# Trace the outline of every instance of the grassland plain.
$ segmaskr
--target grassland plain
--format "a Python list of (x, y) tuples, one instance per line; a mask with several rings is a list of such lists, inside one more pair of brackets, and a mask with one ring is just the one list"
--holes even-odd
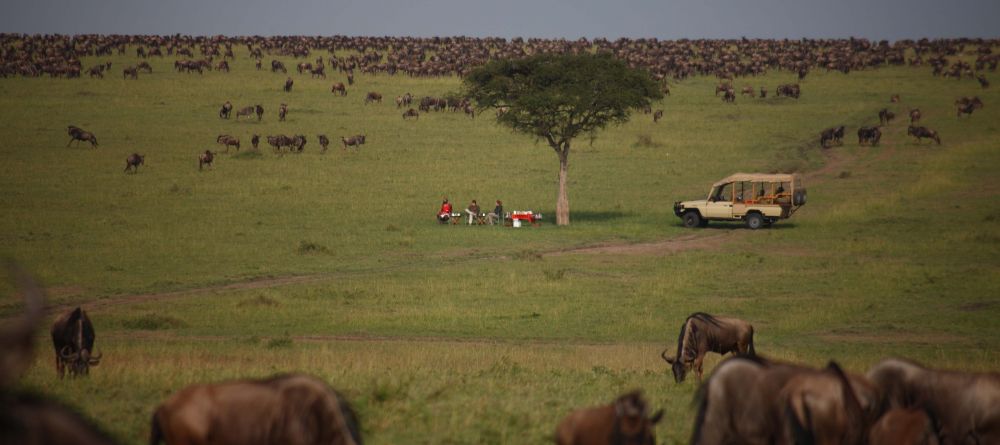
[[(843, 74), (815, 71), (802, 83), (802, 98), (739, 99), (731, 106), (711, 95), (715, 79), (697, 78), (674, 84), (659, 124), (645, 114), (576, 144), (570, 159), (572, 226), (523, 229), (438, 226), (431, 218), (444, 194), (461, 207), (471, 199), (552, 214), (558, 161), (547, 147), (495, 126), (487, 113), (474, 119), (444, 111), (404, 122), (394, 104), (362, 105), (363, 93), (439, 95), (460, 89), (460, 80), (359, 75), (346, 98), (329, 94), (330, 83), (346, 80), (334, 72), (327, 81), (296, 74), (292, 93), (281, 92), (285, 75), (260, 72), (241, 54), (230, 73), (177, 74), (170, 59), (152, 59), (153, 74), (126, 80), (0, 79), (3, 174), (0, 178), (0, 252), (35, 270), (48, 287), (51, 305), (89, 304), (105, 359), (87, 380), (57, 381), (41, 329), (39, 355), (23, 384), (76, 405), (126, 443), (144, 443), (152, 409), (164, 396), (190, 383), (297, 370), (315, 373), (343, 390), (359, 408), (366, 437), (373, 444), (545, 443), (559, 419), (574, 407), (604, 403), (623, 390), (640, 388), (668, 414), (656, 431), (664, 443), (685, 443), (691, 431), (694, 382), (675, 385), (658, 353), (673, 342), (685, 315), (698, 310), (740, 316), (756, 324), (758, 352), (821, 366), (831, 357), (860, 372), (885, 355), (902, 355), (940, 366), (974, 370), (999, 369), (1000, 187), (1000, 93), (980, 89), (976, 81), (933, 78), (928, 69), (892, 68)], [(692, 232), (679, 227), (671, 202), (705, 195), (711, 182), (734, 171), (805, 171), (811, 201), (792, 219), (755, 233), (725, 223)], [(887, 128), (880, 147), (858, 147), (849, 135), (843, 146), (820, 150), (817, 132), (830, 126), (874, 124), (883, 106), (902, 117), (911, 106), (924, 111), (923, 124), (941, 132), (943, 145), (915, 144), (901, 117)], [(310, 140), (303, 154), (247, 153), (253, 134), (305, 134)], [(224, 132), (241, 138), (243, 149), (220, 155), (213, 170), (198, 172), (195, 157)], [(317, 133), (333, 138), (366, 133), (369, 141), (359, 152), (318, 152)], [(263, 122), (220, 120), (216, 111), (228, 99), (238, 108), (259, 102), (267, 110)], [(65, 147), (69, 123), (92, 130), (101, 142), (99, 149)], [(952, 101), (966, 95), (979, 95), (987, 105), (969, 118), (955, 119)], [(768, 87), (795, 80), (792, 73), (777, 72), (735, 83)], [(124, 157), (134, 151), (148, 156), (137, 175), (123, 175)], [(111, 59), (117, 73), (134, 58), (85, 58), (84, 67)], [(277, 122), (276, 109), (284, 101), (290, 110), (287, 122)], [(6, 297), (0, 314), (11, 315), (20, 305)], [(693, 237), (683, 248), (671, 249), (663, 241)], [(887, 103), (893, 92), (903, 96), (901, 105)], [(259, 286), (230, 286), (254, 280)]]

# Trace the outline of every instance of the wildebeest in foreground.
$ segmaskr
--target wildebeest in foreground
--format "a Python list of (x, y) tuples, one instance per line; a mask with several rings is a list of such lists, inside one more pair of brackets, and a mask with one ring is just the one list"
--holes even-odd
[(363, 445), (357, 414), (345, 398), (320, 379), (302, 374), (286, 374), (259, 380), (240, 380), (209, 384), (197, 384), (189, 386), (173, 394), (154, 411), (149, 444), (154, 445), (164, 442), (168, 445), (195, 444), (230, 445), (256, 445), (283, 444), (306, 445)]
[(358, 135), (347, 138), (343, 137), (341, 138), (345, 151), (348, 146), (358, 147), (356, 148), (360, 149), (360, 145), (362, 145), (365, 143), (365, 135)]
[(317, 136), (318, 140), (318, 142), (322, 148), (322, 151), (325, 152), (328, 148), (329, 142), (330, 142), (327, 136), (322, 134)]
[(612, 404), (596, 407), (576, 410), (565, 417), (556, 428), (555, 440), (558, 445), (607, 445), (616, 444), (655, 445), (654, 427), (662, 419), (663, 413), (662, 408), (650, 417), (648, 413), (648, 406), (640, 391), (633, 391), (618, 397)]
[(382, 96), (380, 93), (376, 92), (369, 92), (366, 96), (365, 100), (364, 101), (365, 105), (366, 105), (371, 102), (375, 102), (380, 104), (382, 100)]
[(935, 428), (934, 421), (928, 415), (926, 411), (919, 409), (907, 409), (897, 408), (886, 411), (870, 428), (868, 438), (868, 445), (940, 445)]
[(821, 370), (790, 364), (769, 361), (758, 357), (733, 357), (722, 362), (699, 390), (696, 396), (698, 406), (691, 445), (754, 444), (861, 444), (868, 424), (876, 408), (877, 392), (864, 377), (847, 375), (834, 363)]
[(659, 109), (655, 111), (653, 115), (653, 119), (654, 123), (658, 122), (663, 116), (664, 112), (662, 109)]
[(294, 83), (294, 82), (291, 77), (288, 77), (285, 82), (283, 88), (284, 92), (290, 92)]
[(941, 142), (940, 138), (937, 132), (922, 126), (914, 126), (912, 125), (908, 127), (908, 135), (911, 135), (917, 138), (918, 143), (922, 142), (922, 138), (928, 138), (933, 139), (939, 146)]
[(18, 378), (33, 362), (35, 332), (44, 315), (44, 296), (40, 286), (22, 271), (12, 268), (13, 275), (19, 292), (24, 298), (25, 306), (24, 313), (19, 317), (6, 320), (0, 325), (0, 444), (35, 445), (63, 444), (72, 445), (112, 445), (116, 442), (74, 410), (42, 396), (35, 392), (25, 392), (14, 388)]
[(924, 410), (936, 424), (941, 444), (1000, 444), (1000, 373), (971, 373), (930, 369), (911, 361), (891, 358), (882, 361), (870, 369), (867, 376), (878, 389), (883, 398), (880, 403), (887, 408), (904, 408)]
[(404, 120), (409, 117), (413, 117), (417, 119), (419, 119), (419, 114), (416, 109), (410, 108), (408, 110), (403, 113), (402, 112), (402, 117)]
[(240, 148), (240, 140), (233, 136), (226, 134), (224, 135), (219, 135), (217, 138), (217, 143), (221, 145), (225, 146), (226, 152), (228, 152), (230, 146), (235, 146), (238, 152)]
[(229, 101), (226, 101), (222, 106), (222, 107), (219, 112), (219, 116), (220, 118), (229, 119), (232, 111), (233, 106), (232, 105)]
[(700, 383), (703, 373), (702, 368), (704, 357), (708, 352), (715, 352), (724, 355), (730, 352), (740, 355), (754, 356), (755, 352), (753, 344), (753, 328), (751, 324), (740, 319), (725, 317), (717, 317), (701, 312), (697, 312), (689, 316), (682, 325), (677, 341), (677, 349), (673, 359), (667, 356), (668, 348), (663, 350), (661, 356), (671, 367), (676, 383), (684, 382), (687, 371), (694, 367)]
[(73, 141), (83, 141), (90, 142), (93, 148), (97, 147), (98, 143), (95, 135), (87, 131), (83, 130), (76, 126), (70, 125), (68, 128), (68, 134), (71, 138), (69, 142), (67, 143), (67, 147), (71, 145)]
[(131, 168), (132, 173), (137, 173), (138, 166), (144, 164), (144, 156), (137, 153), (133, 153), (127, 157), (126, 162), (126, 166), (124, 170), (127, 174)]
[(207, 166), (212, 167), (214, 159), (214, 154), (209, 150), (205, 150), (205, 152), (199, 155), (199, 170), (202, 170), (203, 166)]
[(842, 139), (844, 134), (845, 126), (840, 126), (835, 128), (829, 128), (822, 131), (820, 140), (821, 146), (825, 148), (834, 142), (842, 143)]
[(881, 137), (881, 132), (878, 126), (874, 127), (860, 127), (858, 131), (858, 145), (863, 145), (866, 143), (872, 146), (877, 146), (879, 142)]
[(883, 109), (879, 111), (879, 115), (880, 123), (883, 126), (887, 125), (895, 118), (895, 114), (891, 111), (890, 112), (887, 108), (883, 108)]
[(334, 84), (333, 84), (331, 88), (331, 93), (338, 93), (342, 96), (346, 96), (347, 92), (346, 87), (342, 82), (338, 82)]
[(77, 306), (76, 308), (62, 315), (56, 319), (51, 327), (50, 331), (56, 356), (56, 371), (60, 378), (64, 378), (67, 367), (71, 377), (89, 374), (89, 367), (98, 365), (102, 354), (93, 354), (96, 335), (92, 323), (84, 310)]

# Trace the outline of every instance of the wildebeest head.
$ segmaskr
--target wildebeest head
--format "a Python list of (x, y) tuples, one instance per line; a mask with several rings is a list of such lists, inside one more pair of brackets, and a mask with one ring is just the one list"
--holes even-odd
[(101, 354), (93, 355), (95, 336), (93, 325), (83, 308), (77, 307), (56, 319), (52, 325), (51, 332), (53, 343), (57, 356), (56, 368), (58, 375), (62, 378), (67, 367), (71, 376), (88, 375), (89, 367), (99, 365)]

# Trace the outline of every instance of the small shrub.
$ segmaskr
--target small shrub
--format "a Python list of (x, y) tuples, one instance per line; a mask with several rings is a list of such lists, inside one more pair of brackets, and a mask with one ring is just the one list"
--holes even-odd
[(317, 243), (309, 242), (302, 240), (297, 249), (298, 253), (303, 255), (310, 254), (329, 254), (330, 252), (328, 248), (322, 245)]

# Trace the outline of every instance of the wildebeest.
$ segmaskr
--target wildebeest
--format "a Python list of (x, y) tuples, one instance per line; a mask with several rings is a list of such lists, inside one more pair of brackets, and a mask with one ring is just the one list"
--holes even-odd
[(285, 118), (287, 114), (287, 106), (285, 103), (281, 103), (279, 107), (279, 121), (285, 121)]
[(912, 124), (920, 120), (922, 115), (920, 110), (918, 109), (912, 109), (909, 111), (909, 115), (911, 120), (911, 124)]
[(867, 376), (878, 388), (882, 397), (881, 403), (886, 409), (903, 408), (924, 410), (936, 424), (936, 430), (943, 445), (972, 443), (977, 444), (1000, 444), (1000, 373), (972, 373), (929, 369), (913, 361), (891, 358), (880, 362), (870, 369)]
[(137, 173), (138, 166), (144, 164), (144, 156), (137, 153), (133, 153), (127, 157), (126, 162), (126, 166), (124, 170), (127, 174), (131, 168), (132, 173)]
[(205, 150), (205, 152), (199, 155), (199, 170), (203, 170), (201, 169), (206, 165), (210, 167), (213, 165), (214, 157), (214, 153), (209, 150)]
[(226, 101), (222, 106), (222, 107), (219, 112), (219, 116), (220, 118), (229, 119), (232, 111), (233, 106), (232, 105), (229, 101)]
[(261, 121), (264, 114), (264, 109), (260, 104), (256, 104), (258, 105), (255, 105), (255, 112), (258, 118), (258, 121)]
[(296, 67), (298, 73), (301, 74), (305, 71), (311, 71), (313, 67), (311, 63), (307, 62), (300, 62)]
[(87, 71), (91, 78), (96, 77), (103, 79), (104, 77), (103, 73), (104, 69), (104, 65), (99, 65), (89, 68), (88, 71)]
[(318, 140), (318, 142), (322, 148), (322, 150), (324, 153), (327, 149), (330, 141), (329, 140), (327, 136), (322, 134), (317, 136)]
[(247, 106), (237, 111), (236, 116), (236, 120), (240, 120), (238, 119), (243, 116), (248, 117), (248, 118), (253, 116), (255, 110), (254, 106)]
[(235, 146), (238, 152), (240, 148), (240, 142), (239, 138), (226, 134), (217, 136), (217, 144), (225, 146), (227, 153), (230, 146)]
[(151, 64), (150, 66), (148, 62), (143, 61), (138, 63), (135, 68), (137, 72), (138, 71), (141, 70), (147, 72), (145, 73), (150, 74), (152, 73), (152, 69)]
[(760, 89), (760, 97), (762, 98), (766, 98), (767, 94), (767, 91), (764, 86), (761, 86)]
[(44, 315), (44, 294), (39, 285), (24, 272), (11, 267), (17, 287), (25, 302), (24, 312), (21, 316), (4, 321), (0, 326), (0, 444), (31, 445), (67, 444), (78, 445), (111, 445), (116, 442), (106, 433), (72, 409), (32, 392), (15, 389), (17, 378), (33, 363), (35, 332)]
[(89, 373), (89, 367), (98, 365), (102, 354), (93, 354), (94, 350), (95, 332), (92, 323), (84, 310), (77, 306), (76, 308), (62, 315), (56, 319), (51, 327), (50, 331), (56, 356), (56, 371), (60, 378), (64, 378), (67, 368), (71, 377), (86, 375)]
[(408, 117), (413, 117), (417, 119), (419, 119), (419, 114), (416, 109), (410, 108), (408, 110), (403, 113), (402, 112), (402, 117), (404, 120)]
[(163, 442), (169, 445), (192, 444), (231, 445), (284, 444), (307, 445), (363, 445), (357, 415), (346, 399), (320, 379), (305, 374), (285, 374), (259, 380), (239, 380), (210, 384), (195, 384), (178, 391), (157, 407), (152, 417), (149, 444), (156, 445)]
[(326, 78), (325, 71), (325, 67), (321, 65), (318, 66), (311, 70), (311, 77), (314, 78), (321, 78), (325, 79)]
[(283, 88), (284, 92), (289, 92), (293, 89), (292, 88), (294, 82), (291, 77), (288, 77), (285, 82)]
[(716, 85), (715, 90), (715, 94), (717, 97), (719, 92), (725, 92), (732, 89), (732, 85), (724, 83), (720, 83)]
[(349, 71), (347, 75), (348, 85), (353, 85), (354, 83), (354, 75), (353, 71)]
[(663, 417), (663, 409), (650, 416), (648, 412), (648, 405), (640, 391), (633, 391), (620, 396), (610, 404), (597, 407), (576, 410), (565, 417), (556, 428), (555, 441), (558, 445), (595, 445), (614, 444), (655, 445), (654, 427)]
[(276, 72), (280, 70), (283, 73), (287, 73), (287, 69), (285, 67), (283, 63), (277, 60), (272, 60), (271, 64), (271, 68), (272, 72)]
[(984, 104), (978, 96), (972, 97), (965, 96), (955, 101), (955, 105), (958, 106), (973, 105), (977, 109), (983, 108)]
[(985, 89), (989, 88), (990, 84), (989, 82), (984, 76), (980, 75), (976, 75), (976, 78), (979, 83), (983, 89)]
[(844, 134), (845, 126), (838, 126), (840, 127), (824, 129), (821, 133), (820, 142), (822, 147), (826, 148), (833, 142), (837, 142), (842, 143), (842, 139)]
[(879, 116), (880, 122), (882, 126), (888, 125), (895, 117), (894, 113), (886, 108), (879, 111)]
[(736, 97), (735, 93), (733, 89), (729, 89), (727, 90), (726, 90), (722, 99), (724, 102), (733, 103), (735, 102)]
[(910, 125), (907, 130), (907, 134), (916, 137), (919, 144), (922, 140), (922, 138), (928, 138), (933, 139), (939, 146), (941, 142), (940, 138), (937, 132), (922, 126), (916, 126)]
[(464, 114), (474, 119), (475, 117), (475, 111), (474, 107), (470, 104), (468, 104), (463, 107), (462, 107)]
[(123, 70), (123, 78), (126, 79), (130, 78), (135, 79), (139, 78), (138, 77), (138, 72), (136, 67), (132, 66), (133, 67), (128, 67), (124, 69)]
[(655, 111), (653, 115), (653, 119), (654, 123), (658, 122), (663, 116), (663, 112), (664, 113), (662, 109), (659, 109)]
[(364, 101), (365, 105), (366, 105), (371, 102), (375, 102), (380, 104), (382, 100), (382, 96), (380, 93), (376, 92), (369, 92), (366, 96)]
[(302, 152), (307, 141), (304, 135), (297, 135), (291, 138), (291, 146), (298, 152)]
[(253, 134), (251, 140), (252, 145), (255, 151), (256, 149), (257, 151), (260, 138), (258, 134)]
[(698, 406), (691, 445), (754, 444), (841, 444), (862, 443), (866, 427), (877, 411), (877, 394), (874, 387), (864, 377), (847, 375), (834, 363), (821, 370), (790, 364), (770, 361), (757, 357), (734, 357), (723, 361), (699, 389), (696, 398)]
[(880, 128), (876, 126), (877, 127), (860, 127), (858, 131), (858, 145), (863, 145), (866, 143), (872, 146), (877, 146), (879, 142), (881, 137), (881, 133)]
[(926, 411), (918, 409), (909, 409), (898, 408), (887, 410), (869, 429), (868, 445), (940, 445), (935, 429), (934, 420), (929, 417)]
[(397, 108), (401, 108), (404, 106), (409, 106), (412, 102), (412, 94), (408, 93), (396, 97)]
[(896, 103), (900, 102), (900, 95), (898, 94), (893, 94), (892, 96), (891, 94), (890, 101), (892, 103)]
[(959, 118), (964, 114), (970, 116), (976, 108), (974, 104), (970, 103), (969, 104), (956, 106), (956, 110), (957, 118)]
[(780, 97), (785, 96), (793, 97), (797, 99), (800, 97), (800, 88), (798, 84), (784, 84), (778, 86), (776, 90), (776, 96)]
[(740, 319), (725, 317), (718, 317), (700, 312), (689, 315), (681, 327), (677, 342), (677, 349), (673, 359), (667, 356), (668, 348), (663, 350), (661, 356), (671, 367), (676, 383), (683, 382), (689, 369), (694, 368), (697, 373), (699, 382), (702, 378), (703, 372), (702, 368), (704, 357), (708, 352), (715, 352), (724, 355), (730, 352), (741, 355), (755, 356), (755, 352), (753, 344), (753, 328), (751, 324)]
[(222, 60), (217, 64), (216, 69), (220, 71), (221, 72), (230, 72), (230, 68), (228, 62), (229, 61)]
[(746, 86), (741, 89), (741, 96), (746, 95), (750, 95), (752, 98), (756, 96), (754, 88), (751, 86)]
[(348, 138), (342, 137), (341, 138), (345, 151), (349, 145), (360, 149), (360, 145), (363, 145), (365, 142), (365, 135), (357, 135)]
[(68, 133), (71, 138), (67, 145), (67, 147), (71, 145), (73, 141), (83, 141), (90, 142), (93, 148), (97, 147), (98, 143), (95, 135), (87, 131), (83, 130), (76, 126), (70, 125), (68, 128)]
[(333, 84), (331, 88), (331, 93), (338, 93), (342, 96), (346, 96), (347, 92), (346, 87), (342, 82), (338, 82), (334, 84)]

